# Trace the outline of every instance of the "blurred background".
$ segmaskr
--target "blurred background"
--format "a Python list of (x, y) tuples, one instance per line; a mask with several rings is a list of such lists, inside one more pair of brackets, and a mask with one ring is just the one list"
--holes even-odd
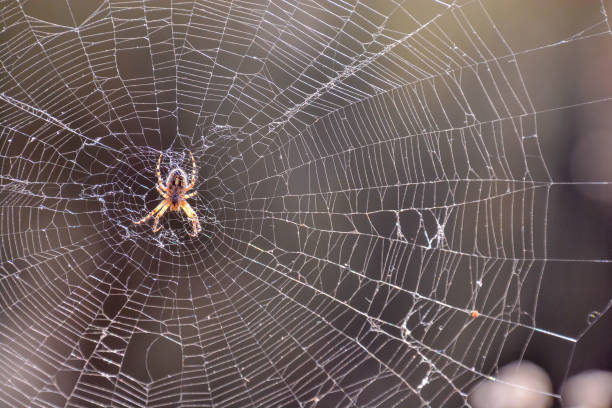
[[(609, 21), (611, 2), (595, 0), (500, 1), (206, 1), (0, 1), (0, 406), (158, 406), (481, 407), (610, 406), (611, 328), (612, 146), (612, 34)], [(156, 160), (163, 151), (162, 176), (177, 166), (190, 170), (189, 149), (197, 159), (197, 197), (191, 202), (205, 231), (193, 240), (188, 220), (167, 212), (156, 235), (149, 224), (133, 226), (162, 199), (154, 189)], [(602, 390), (598, 403), (588, 400)]]

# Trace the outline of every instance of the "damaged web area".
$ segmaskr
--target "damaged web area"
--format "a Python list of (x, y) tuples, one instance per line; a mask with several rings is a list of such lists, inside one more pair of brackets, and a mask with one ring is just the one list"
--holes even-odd
[[(533, 339), (567, 346), (558, 358), (567, 368), (580, 332), (557, 330), (536, 320), (541, 279), (547, 264), (547, 202), (553, 182), (540, 145), (538, 116), (559, 106), (537, 104), (520, 59), (610, 37), (606, 10), (600, 2), (588, 3), (589, 13), (565, 34), (519, 42), (520, 29), (504, 23), (504, 7), (489, 1), (265, 1), (65, 1), (49, 6), (46, 2), (2, 0), (0, 8), (0, 405), (31, 407), (67, 406), (322, 407), (469, 406), (469, 389), (480, 380), (494, 381), (501, 360), (521, 359)], [(161, 231), (153, 234), (152, 222), (134, 225), (162, 200), (155, 188), (157, 159), (163, 151), (162, 178), (178, 166), (191, 175), (190, 150), (197, 164), (196, 196), (188, 200), (200, 219), (202, 233), (190, 238), (191, 224), (184, 214), (169, 211), (160, 219)], [(532, 12), (520, 9), (506, 16), (518, 21)]]

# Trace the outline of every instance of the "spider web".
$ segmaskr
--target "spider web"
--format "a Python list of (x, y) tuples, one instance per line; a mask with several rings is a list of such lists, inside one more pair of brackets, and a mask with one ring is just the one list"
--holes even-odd
[[(191, 406), (452, 407), (469, 405), (468, 391), (479, 380), (497, 381), (495, 372), (503, 362), (528, 357), (534, 344), (560, 348), (558, 374), (565, 377), (578, 343), (609, 310), (596, 296), (581, 304), (574, 296), (564, 301), (577, 311), (565, 315), (564, 325), (539, 318), (539, 309), (556, 305), (546, 294), (551, 275), (567, 262), (586, 269), (608, 264), (607, 255), (552, 252), (550, 212), (555, 188), (575, 185), (551, 173), (542, 136), (553, 133), (549, 118), (575, 108), (596, 110), (608, 105), (610, 93), (547, 100), (546, 78), (553, 74), (533, 68), (555, 56), (595, 47), (610, 49), (609, 8), (602, 2), (581, 2), (582, 13), (570, 19), (571, 6), (545, 2), (505, 5), (490, 1), (194, 1), (0, 1), (0, 235), (0, 402), (6, 406)], [(183, 214), (167, 212), (156, 235), (148, 224), (133, 225), (162, 200), (154, 188), (156, 160), (163, 151), (162, 177), (178, 166), (190, 174), (190, 150), (198, 166), (195, 198), (190, 199), (204, 230), (190, 238), (191, 224)], [(583, 185), (608, 186), (600, 180), (585, 180)], [(591, 274), (592, 286), (609, 283)]]

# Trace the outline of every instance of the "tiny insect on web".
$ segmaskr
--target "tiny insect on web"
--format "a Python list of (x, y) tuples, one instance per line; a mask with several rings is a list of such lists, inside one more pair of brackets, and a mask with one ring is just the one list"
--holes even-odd
[(176, 168), (170, 171), (165, 184), (162, 181), (160, 169), (163, 153), (160, 153), (156, 169), (157, 181), (156, 188), (159, 193), (164, 199), (148, 215), (138, 221), (133, 221), (134, 224), (140, 224), (145, 222), (150, 218), (155, 215), (155, 221), (153, 227), (153, 232), (158, 232), (162, 226), (158, 226), (159, 220), (168, 209), (172, 211), (178, 211), (183, 210), (187, 216), (192, 221), (193, 227), (193, 233), (188, 235), (197, 236), (201, 229), (198, 217), (192, 207), (188, 204), (186, 200), (196, 195), (196, 191), (186, 194), (186, 192), (192, 189), (195, 185), (197, 168), (193, 154), (189, 152), (193, 166), (191, 182), (188, 186), (186, 174), (181, 168)]

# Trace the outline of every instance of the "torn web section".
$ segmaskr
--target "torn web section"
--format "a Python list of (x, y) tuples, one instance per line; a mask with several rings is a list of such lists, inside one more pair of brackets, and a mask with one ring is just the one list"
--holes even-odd
[[(260, 212), (262, 238), (256, 238), (253, 252), (264, 249), (272, 253), (279, 249), (284, 254), (270, 263), (276, 264), (281, 259), (294, 280), (306, 283), (350, 308), (339, 324), (367, 345), (378, 346), (371, 338), (377, 338), (384, 344), (400, 344), (411, 365), (401, 358), (390, 369), (396, 376), (413, 380), (400, 386), (419, 391), (431, 382), (434, 388), (479, 377), (496, 358), (495, 350), (486, 363), (476, 359), (492, 333), (500, 333), (495, 342), (503, 344), (507, 332), (518, 324), (509, 319), (513, 311), (518, 317), (516, 292), (503, 294), (496, 282), (508, 282), (520, 273), (527, 274), (531, 266), (500, 258), (518, 251), (510, 237), (506, 246), (494, 244), (496, 235), (508, 234), (500, 228), (514, 230), (508, 218), (502, 218), (503, 199), (507, 198), (506, 206), (525, 200), (524, 187), (511, 192), (512, 183), (475, 178), (475, 167), (488, 176), (486, 165), (473, 159), (473, 165), (465, 165), (468, 143), (486, 148), (477, 130), (443, 132), (408, 137), (410, 129), (390, 135), (388, 140), (379, 140), (386, 122), (385, 106), (411, 106), (408, 91), (385, 95), (324, 119), (289, 143), (282, 152), (273, 152), (262, 167), (276, 169), (283, 160), (287, 169), (257, 182), (245, 220)], [(476, 307), (489, 310), (490, 320), (480, 319), (477, 329), (471, 323), (471, 312)], [(495, 230), (464, 222), (464, 217), (472, 219), (478, 215), (501, 227)], [(438, 160), (430, 146), (464, 160)], [(435, 369), (443, 360), (456, 368), (450, 375)], [(309, 160), (300, 160), (304, 151), (318, 153), (322, 158), (305, 155)], [(510, 305), (490, 300), (499, 296), (508, 298)], [(525, 171), (519, 156), (513, 158), (519, 170)], [(393, 306), (403, 307), (404, 315), (397, 312)], [(495, 344), (486, 344), (486, 350), (495, 349)], [(476, 331), (489, 334), (479, 338)], [(337, 310), (327, 309), (331, 317)], [(498, 200), (496, 204), (478, 203)], [(495, 319), (510, 321), (503, 324)]]

